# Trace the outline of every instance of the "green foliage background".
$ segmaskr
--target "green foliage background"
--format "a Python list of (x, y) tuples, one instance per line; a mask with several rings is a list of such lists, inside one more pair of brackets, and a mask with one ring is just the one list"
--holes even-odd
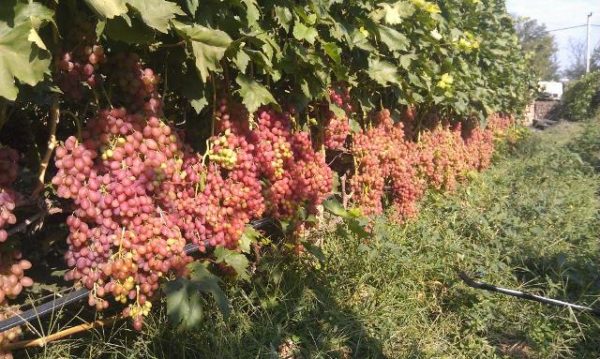
[(579, 121), (586, 120), (593, 116), (600, 106), (600, 70), (586, 75), (580, 79), (569, 83), (566, 90), (563, 95), (562, 102), (562, 114), (568, 119), (574, 121)]
[[(493, 112), (520, 113), (527, 101), (531, 77), (503, 0), (446, 0), (442, 1), (402, 0), (395, 2), (368, 0), (317, 0), (303, 1), (243, 0), (84, 0), (7, 0), (0, 11), (0, 94), (4, 108), (10, 103), (45, 105), (39, 94), (56, 92), (52, 79), (55, 71), (52, 59), (58, 56), (62, 48), (60, 35), (72, 30), (71, 20), (75, 17), (84, 18), (95, 24), (99, 42), (111, 51), (126, 49), (138, 52), (150, 66), (163, 75), (164, 90), (172, 114), (208, 115), (217, 93), (236, 94), (251, 111), (264, 104), (273, 103), (304, 113), (311, 101), (327, 99), (327, 88), (339, 83), (350, 85), (352, 97), (360, 104), (359, 115), (384, 106), (391, 109), (401, 109), (407, 105), (418, 105), (423, 116), (433, 113), (457, 118), (476, 117), (483, 120)], [(28, 88), (35, 85), (35, 98)]]

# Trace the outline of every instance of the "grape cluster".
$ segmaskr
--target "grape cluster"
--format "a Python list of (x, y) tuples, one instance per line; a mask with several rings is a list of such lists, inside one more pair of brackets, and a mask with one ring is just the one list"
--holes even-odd
[[(246, 141), (246, 137), (236, 130), (232, 130), (226, 105), (221, 105), (220, 128), (227, 128), (220, 134), (209, 139), (208, 163), (201, 157), (193, 155), (186, 156), (183, 166), (184, 178), (174, 186), (163, 191), (165, 207), (173, 213), (173, 221), (182, 229), (186, 239), (199, 245), (203, 252), (206, 247), (223, 246), (233, 249), (238, 247), (240, 237), (245, 227), (252, 219), (259, 218), (264, 212), (264, 202), (261, 193), (261, 186), (253, 155), (254, 147)], [(221, 154), (215, 159), (215, 153)]]
[(259, 172), (264, 177), (268, 184), (265, 189), (265, 197), (267, 205), (268, 214), (279, 219), (289, 218), (295, 215), (300, 207), (305, 207), (308, 213), (314, 213), (317, 208), (332, 191), (333, 173), (327, 165), (324, 154), (314, 151), (310, 135), (306, 132), (292, 133), (289, 116), (275, 111), (270, 108), (262, 108), (258, 114), (258, 125), (250, 134), (250, 141), (255, 147), (254, 153)]
[(170, 127), (156, 117), (129, 113), (123, 108), (100, 111), (83, 132), (83, 143), (79, 143), (76, 138), (70, 137), (56, 150), (56, 165), (58, 172), (52, 181), (61, 197), (73, 200), (77, 208), (67, 221), (70, 232), (68, 239), (69, 249), (66, 255), (67, 264), (72, 268), (65, 277), (70, 280), (78, 280), (91, 290), (90, 304), (102, 309), (109, 305), (105, 295), (111, 294), (118, 302), (128, 303), (127, 314), (135, 314), (133, 323), (140, 323), (149, 299), (157, 292), (160, 278), (173, 274), (182, 274), (190, 258), (182, 251), (186, 242), (177, 226), (171, 221), (170, 216), (162, 211), (159, 194), (165, 183), (175, 182), (180, 179), (183, 162), (182, 144)]
[(417, 203), (424, 191), (424, 183), (418, 176), (415, 166), (417, 160), (415, 144), (405, 140), (402, 123), (394, 124), (389, 111), (384, 109), (373, 116), (372, 121), (374, 126), (353, 136), (352, 151), (355, 161), (355, 174), (350, 180), (354, 200), (365, 215), (374, 215), (383, 213), (383, 200), (386, 194), (386, 185), (389, 186), (391, 198), (395, 212), (394, 220), (401, 222), (416, 215), (417, 211)]
[(335, 104), (349, 114), (353, 112), (353, 107), (351, 103), (350, 90), (348, 86), (339, 85), (335, 88), (331, 88), (328, 90), (331, 103)]
[(348, 137), (350, 133), (350, 128), (349, 121), (347, 117), (339, 118), (336, 116), (332, 116), (329, 120), (324, 133), (324, 144), (327, 149), (334, 150), (340, 150), (344, 148)]
[(16, 151), (8, 147), (1, 147), (0, 150), (0, 243), (6, 241), (8, 237), (5, 227), (16, 223), (16, 218), (13, 212), (16, 206), (16, 202), (18, 198), (18, 194), (11, 189), (12, 184), (16, 180), (18, 172), (18, 164), (19, 156)]
[(99, 67), (106, 62), (106, 58), (103, 47), (99, 45), (89, 45), (70, 51), (65, 52), (56, 59), (56, 68), (58, 69), (57, 80), (59, 86), (68, 99), (75, 101), (81, 101), (86, 94), (86, 85), (90, 88), (94, 88), (103, 79), (98, 73)]
[(477, 126), (470, 133), (465, 141), (466, 149), (467, 153), (466, 157), (469, 167), (474, 170), (481, 171), (487, 168), (491, 165), (491, 162), (494, 151), (494, 134), (492, 130), (486, 128), (486, 129)]
[(102, 79), (98, 72), (99, 67), (106, 62), (106, 57), (104, 52), (104, 48), (96, 43), (95, 22), (85, 17), (76, 16), (73, 20), (73, 30), (64, 34), (64, 39), (63, 43), (65, 48), (55, 60), (57, 84), (68, 99), (75, 101), (79, 101), (83, 99), (86, 94), (86, 86), (93, 89)]
[(25, 276), (25, 271), (33, 267), (29, 261), (22, 259), (21, 253), (17, 251), (11, 251), (0, 255), (0, 306), (6, 305), (6, 300), (16, 298), (21, 292), (23, 288), (30, 287), (33, 283), (32, 279)]
[[(3, 349), (4, 345), (14, 341), (19, 338), (22, 333), (21, 327), (18, 326), (0, 333), (0, 359), (13, 359), (12, 353)], [(20, 312), (17, 307), (8, 306), (0, 307), (0, 321), (8, 319), (17, 316)]]
[[(0, 253), (0, 319), (6, 319), (18, 313), (17, 310), (9, 306), (8, 300), (14, 299), (22, 292), (23, 288), (29, 287), (34, 284), (31, 278), (25, 276), (25, 271), (31, 268), (31, 263), (23, 259), (20, 251), (12, 248), (4, 249)], [(19, 195), (11, 188), (18, 175), (18, 166), (19, 154), (13, 149), (4, 146), (0, 150), (0, 245), (8, 239), (8, 234), (6, 230), (6, 225), (11, 225), (16, 223), (16, 218), (13, 212)], [(0, 333), (0, 358), (12, 358), (12, 353), (2, 350), (3, 344), (14, 341), (21, 333), (21, 329), (18, 326), (13, 329)]]
[(139, 56), (135, 53), (119, 53), (110, 58), (107, 66), (108, 77), (113, 82), (114, 96), (119, 102), (129, 110), (133, 112), (138, 112), (142, 111), (148, 115), (162, 115), (162, 103), (158, 88), (160, 81), (160, 77), (155, 73), (153, 69), (145, 67)]
[(420, 142), (418, 143), (419, 151), (419, 170), (425, 177), (429, 185), (438, 190), (452, 191), (456, 189), (458, 183), (465, 179), (469, 169), (469, 163), (467, 150), (461, 134), (460, 126), (453, 129), (448, 126), (439, 126), (431, 131), (426, 131), (421, 134)]
[(335, 115), (328, 107), (324, 107), (322, 116), (326, 118), (326, 124), (324, 130), (324, 144), (327, 149), (334, 150), (340, 150), (344, 148), (350, 132), (349, 116), (354, 112), (351, 102), (349, 88), (341, 85), (336, 88), (329, 89), (330, 102), (336, 105), (345, 111), (346, 116), (340, 117)]
[(394, 124), (389, 110), (385, 109), (376, 114), (374, 121), (379, 127), (383, 128), (387, 141), (383, 141), (385, 144), (384, 151), (381, 156), (381, 160), (384, 168), (387, 182), (390, 188), (390, 193), (394, 211), (392, 219), (399, 223), (416, 216), (418, 212), (418, 202), (424, 194), (425, 186), (424, 182), (418, 175), (416, 164), (418, 160), (417, 151), (415, 143), (406, 140), (403, 123), (401, 122)]

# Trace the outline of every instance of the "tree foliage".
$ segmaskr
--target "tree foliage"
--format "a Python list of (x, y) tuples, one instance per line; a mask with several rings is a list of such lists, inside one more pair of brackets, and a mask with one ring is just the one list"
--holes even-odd
[(554, 36), (547, 32), (545, 24), (540, 24), (537, 20), (523, 17), (518, 17), (515, 22), (515, 27), (523, 49), (530, 58), (531, 69), (540, 80), (558, 80), (559, 70), (559, 65), (556, 56), (558, 49)]

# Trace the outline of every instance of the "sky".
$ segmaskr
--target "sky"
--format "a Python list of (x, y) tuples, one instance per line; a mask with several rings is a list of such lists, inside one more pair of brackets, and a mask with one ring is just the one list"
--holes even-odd
[[(590, 12), (594, 12), (590, 23), (600, 25), (600, 0), (506, 0), (509, 13), (532, 18), (546, 25), (548, 30), (550, 30), (586, 24), (587, 16)], [(570, 54), (569, 41), (586, 41), (586, 27), (582, 27), (574, 29), (552, 32), (556, 39), (559, 50), (558, 59), (562, 69), (566, 68), (572, 62)], [(596, 27), (592, 27), (592, 48), (600, 44), (600, 26)]]

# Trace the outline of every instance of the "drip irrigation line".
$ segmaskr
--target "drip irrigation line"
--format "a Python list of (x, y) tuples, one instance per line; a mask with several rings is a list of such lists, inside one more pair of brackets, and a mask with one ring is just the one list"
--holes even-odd
[(500, 287), (483, 282), (477, 281), (471, 278), (463, 271), (459, 271), (458, 274), (463, 282), (470, 287), (498, 293), (522, 299), (538, 302), (544, 304), (562, 307), (566, 307), (580, 311), (589, 313), (597, 317), (600, 317), (600, 309), (571, 303), (524, 292)]
[[(7, 319), (0, 321), (0, 333), (15, 327), (30, 323), (62, 310), (66, 306), (85, 300), (89, 296), (90, 290), (86, 288), (80, 288), (70, 293), (46, 303), (41, 304)], [(258, 229), (264, 227), (269, 223), (273, 223), (270, 218), (266, 218), (251, 222), (252, 227)], [(199, 251), (199, 246), (195, 244), (187, 244), (184, 248), (185, 253), (189, 255)]]

